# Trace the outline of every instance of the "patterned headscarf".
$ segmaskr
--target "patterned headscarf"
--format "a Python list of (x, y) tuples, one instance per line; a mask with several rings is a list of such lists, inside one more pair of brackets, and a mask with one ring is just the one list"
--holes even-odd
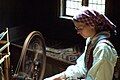
[(101, 14), (98, 12), (92, 9), (87, 7), (83, 7), (83, 9), (82, 7), (78, 14), (76, 14), (73, 18), (73, 20), (77, 20), (76, 21), (85, 23), (86, 25), (94, 27), (95, 26), (102, 26), (102, 28), (106, 28), (105, 27), (115, 31), (116, 26), (103, 14)]

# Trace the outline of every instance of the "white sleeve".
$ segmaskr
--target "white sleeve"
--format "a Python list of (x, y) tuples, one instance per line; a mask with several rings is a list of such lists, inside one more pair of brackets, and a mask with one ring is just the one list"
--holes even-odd
[(117, 56), (116, 53), (117, 53), (115, 49), (113, 48), (112, 48), (106, 44), (104, 43), (102, 43), (98, 45), (95, 49), (93, 53), (94, 61), (93, 60), (93, 65), (89, 71), (88, 72), (86, 80), (112, 80), (114, 70), (114, 66), (115, 66), (117, 60)]
[(87, 71), (86, 70), (84, 60), (85, 55), (87, 48), (87, 46), (90, 40), (90, 38), (87, 38), (86, 43), (85, 49), (83, 54), (77, 59), (76, 64), (77, 65), (72, 65), (67, 68), (65, 72), (66, 77), (70, 79), (68, 80), (74, 80), (72, 79), (77, 80), (79, 80), (77, 79), (85, 76)]
[(85, 54), (83, 53), (77, 60), (77, 64), (76, 65), (72, 65), (67, 68), (65, 72), (66, 78), (69, 78), (70, 80), (73, 79), (77, 80), (79, 78), (83, 77), (85, 75), (86, 71), (84, 62), (84, 58)]

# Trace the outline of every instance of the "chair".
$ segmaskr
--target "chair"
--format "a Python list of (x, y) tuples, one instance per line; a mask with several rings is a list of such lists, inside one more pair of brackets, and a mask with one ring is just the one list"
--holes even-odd
[(9, 39), (8, 28), (7, 28), (1, 32), (0, 37), (0, 74), (1, 78), (0, 76), (1, 79), (0, 80), (9, 80), (9, 75), (10, 61), (10, 57), (9, 46), (10, 44)]

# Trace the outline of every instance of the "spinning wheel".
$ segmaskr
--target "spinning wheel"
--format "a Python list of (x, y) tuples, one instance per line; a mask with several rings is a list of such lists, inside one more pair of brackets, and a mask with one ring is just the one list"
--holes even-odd
[(46, 58), (45, 43), (41, 33), (37, 31), (34, 31), (30, 33), (27, 37), (24, 43), (20, 58), (17, 66), (16, 71), (15, 73), (19, 76), (20, 75), (24, 75), (25, 80), (42, 80), (44, 75), (46, 63)]

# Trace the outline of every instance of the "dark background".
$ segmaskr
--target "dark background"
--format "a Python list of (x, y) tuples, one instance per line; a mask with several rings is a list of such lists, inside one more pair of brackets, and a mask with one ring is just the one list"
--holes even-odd
[[(50, 46), (55, 43), (56, 40), (58, 43), (62, 41), (62, 43), (60, 47), (70, 47), (75, 45), (80, 44), (81, 49), (83, 48), (84, 44), (84, 39), (80, 36), (76, 35), (76, 31), (74, 30), (74, 26), (71, 20), (60, 18), (59, 17), (59, 1), (61, 0), (0, 0), (0, 28), (3, 28), (8, 27), (9, 29), (10, 42), (17, 42), (18, 44), (22, 44), (20, 40), (25, 38), (31, 31), (36, 30), (40, 31), (43, 35), (45, 39), (47, 47), (48, 46)], [(118, 0), (106, 0), (106, 16), (111, 19), (111, 21), (117, 25), (117, 31), (120, 32), (120, 8), (119, 10), (120, 5), (120, 1)], [(113, 42), (118, 52), (119, 53), (120, 53), (119, 44), (120, 44), (119, 39), (120, 34), (118, 33), (119, 34), (115, 37), (113, 37)], [(58, 46), (53, 46), (57, 48)]]

